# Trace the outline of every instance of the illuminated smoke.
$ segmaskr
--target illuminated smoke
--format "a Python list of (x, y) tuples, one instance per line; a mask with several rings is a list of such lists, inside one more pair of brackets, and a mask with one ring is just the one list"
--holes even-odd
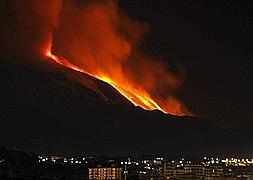
[(62, 1), (58, 0), (1, 0), (0, 4), (1, 8), (1, 29), (0, 33), (1, 37), (1, 55), (7, 56), (28, 57), (35, 57), (42, 56), (45, 50), (52, 39), (52, 34), (53, 30), (57, 25), (59, 15), (61, 7)]
[[(135, 104), (149, 110), (158, 109), (171, 114), (180, 115), (190, 114), (189, 112), (177, 98), (173, 94), (180, 86), (182, 82), (181, 78), (168, 71), (167, 65), (156, 59), (153, 58), (136, 49), (138, 45), (144, 37), (149, 28), (147, 24), (133, 20), (126, 16), (119, 7), (117, 1), (111, 0), (91, 1), (69, 0), (62, 1), (58, 0), (16, 0), (11, 2), (3, 1), (12, 8), (17, 14), (12, 17), (12, 27), (7, 28), (7, 36), (6, 40), (7, 44), (6, 52), (11, 50), (12, 54), (46, 55), (62, 64), (79, 71), (86, 72), (95, 77), (107, 82), (113, 86), (123, 95)], [(19, 32), (16, 36), (11, 37), (17, 29)], [(13, 45), (16, 40), (16, 45)], [(58, 57), (61, 57), (60, 62)]]

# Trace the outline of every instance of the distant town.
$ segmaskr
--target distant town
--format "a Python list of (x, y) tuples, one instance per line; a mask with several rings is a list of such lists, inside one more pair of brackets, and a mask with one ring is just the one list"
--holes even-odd
[(248, 157), (243, 158), (229, 157), (225, 158), (215, 157), (182, 157), (167, 155), (144, 155), (136, 157), (109, 157), (81, 156), (66, 157), (57, 155), (51, 155), (45, 156), (19, 151), (9, 150), (3, 147), (0, 150), (0, 179), (116, 179), (120, 180), (129, 179), (138, 179), (142, 180), (147, 179), (159, 180), (166, 179), (243, 179), (253, 179), (253, 159)]

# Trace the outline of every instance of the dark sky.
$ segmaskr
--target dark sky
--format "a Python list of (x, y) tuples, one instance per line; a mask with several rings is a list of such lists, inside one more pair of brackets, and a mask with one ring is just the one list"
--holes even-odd
[(189, 107), (196, 114), (214, 119), (220, 124), (230, 128), (236, 128), (249, 125), (253, 125), (252, 119), (253, 115), (251, 110), (252, 104), (252, 89), (251, 85), (252, 79), (252, 69), (253, 65), (252, 61), (253, 51), (252, 47), (253, 17), (252, 13), (253, 7), (253, 3), (249, 1), (222, 1), (218, 0), (210, 1), (197, 1), (193, 0), (183, 1), (169, 1), (165, 0), (153, 1), (138, 1), (131, 0), (127, 1), (120, 1), (120, 5), (125, 9), (130, 16), (146, 22), (150, 24), (151, 30), (142, 48), (152, 55), (162, 57), (162, 59), (170, 65), (171, 69), (176, 68), (184, 68), (186, 72), (186, 79), (178, 95)]

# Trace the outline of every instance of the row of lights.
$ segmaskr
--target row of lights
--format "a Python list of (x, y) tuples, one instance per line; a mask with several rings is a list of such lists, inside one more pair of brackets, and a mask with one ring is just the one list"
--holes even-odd
[(225, 158), (227, 159), (223, 159), (222, 162), (226, 164), (227, 166), (231, 165), (232, 166), (242, 166), (253, 165), (253, 159), (245, 159), (229, 158)]
[[(62, 158), (55, 158), (51, 157), (51, 158), (46, 157), (38, 156), (39, 160), (39, 162), (43, 162), (50, 161), (55, 163), (61, 159), (62, 161)], [(77, 164), (81, 164), (82, 162), (83, 161), (78, 160), (73, 159), (75, 158), (69, 158), (71, 159), (64, 158), (63, 161), (65, 163)], [(84, 158), (81, 159), (84, 161), (85, 161), (86, 164), (89, 162), (84, 160), (86, 159)]]

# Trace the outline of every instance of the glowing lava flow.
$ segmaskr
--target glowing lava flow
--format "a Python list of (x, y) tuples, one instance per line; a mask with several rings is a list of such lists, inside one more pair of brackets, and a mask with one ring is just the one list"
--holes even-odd
[(117, 91), (130, 101), (136, 106), (139, 106), (147, 110), (154, 110), (156, 109), (161, 111), (165, 113), (169, 113), (165, 111), (153, 100), (151, 98), (146, 92), (143, 92), (139, 90), (132, 88), (129, 87), (127, 88), (119, 86), (113, 80), (106, 76), (100, 76), (88, 73), (88, 72), (70, 63), (66, 60), (60, 58), (56, 56), (51, 53), (51, 50), (48, 50), (46, 54), (46, 56), (52, 59), (58, 63), (64, 66), (66, 66), (74, 70), (84, 73), (88, 74), (109, 84), (114, 87)]

